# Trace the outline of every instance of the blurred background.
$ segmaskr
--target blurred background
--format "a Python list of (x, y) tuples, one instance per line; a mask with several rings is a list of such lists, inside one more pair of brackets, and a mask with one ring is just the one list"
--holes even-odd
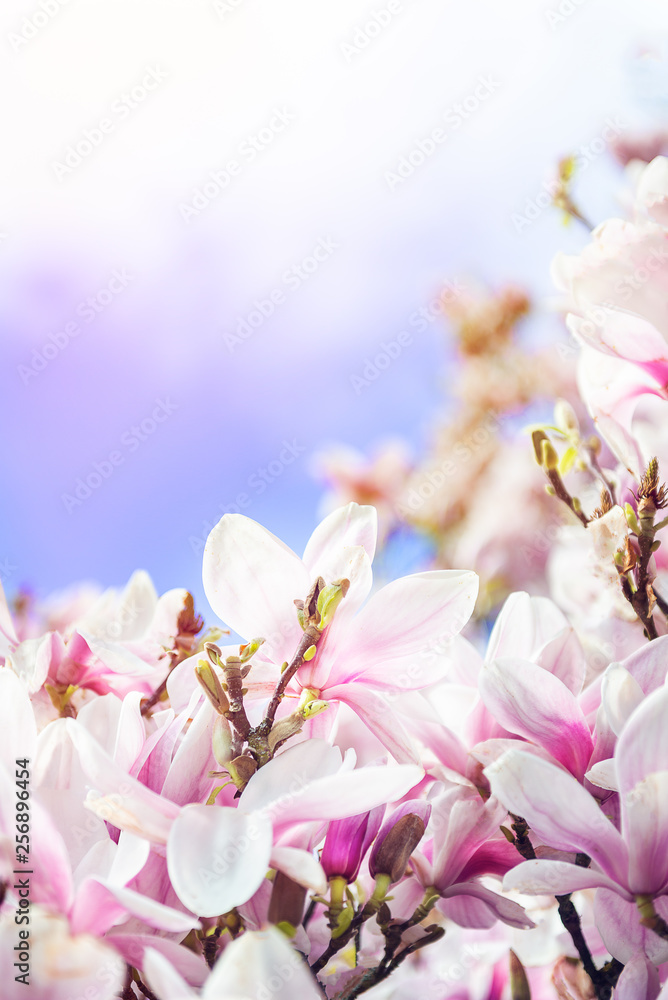
[(527, 288), (537, 304), (522, 335), (536, 345), (564, 336), (551, 305), (550, 262), (557, 248), (576, 253), (588, 234), (547, 206), (545, 191), (561, 157), (577, 156), (576, 197), (593, 224), (617, 213), (623, 173), (606, 146), (664, 126), (668, 101), (668, 12), (662, 0), (459, 0), (339, 0), (335, 3), (258, 0), (7, 0), (0, 13), (3, 155), (0, 165), (0, 271), (4, 474), (0, 576), (9, 593), (27, 584), (41, 596), (80, 580), (121, 585), (137, 567), (148, 569), (159, 591), (185, 585), (209, 615), (201, 584), (201, 555), (207, 533), (225, 511), (247, 513), (300, 552), (319, 516), (324, 486), (313, 473), (320, 450), (339, 441), (368, 453), (386, 437), (399, 436), (419, 454), (447, 401), (454, 366), (441, 301), (459, 290), (512, 283)]

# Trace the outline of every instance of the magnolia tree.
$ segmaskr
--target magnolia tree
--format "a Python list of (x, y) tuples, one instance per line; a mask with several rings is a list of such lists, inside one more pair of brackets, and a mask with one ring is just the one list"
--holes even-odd
[[(506, 539), (504, 580), (525, 579), (533, 589), (510, 592), (492, 623), (493, 588), (476, 611), (480, 578), (490, 563), (473, 547), (472, 568), (443, 568), (444, 547), (431, 569), (373, 588), (372, 565), (377, 538), (377, 507), (352, 501), (336, 508), (317, 526), (301, 557), (247, 516), (226, 515), (210, 533), (203, 556), (203, 586), (218, 620), (206, 627), (183, 589), (158, 596), (147, 574), (138, 571), (122, 592), (73, 591), (38, 606), (0, 606), (0, 890), (0, 964), (6, 1000), (110, 1000), (114, 998), (285, 1000), (432, 997), (436, 1000), (654, 1000), (668, 993), (668, 828), (668, 588), (660, 543), (668, 497), (660, 472), (668, 463), (668, 161), (658, 157), (640, 173), (633, 217), (600, 225), (579, 257), (558, 257), (553, 267), (578, 349), (579, 399), (557, 401), (554, 423), (533, 428), (533, 442), (497, 442), (541, 467), (542, 500), (525, 491), (528, 523), (559, 522), (539, 563), (520, 559), (521, 475), (510, 511), (492, 455), (468, 482), (480, 532)], [(382, 463), (365, 475), (383, 513), (392, 508), (391, 483), (407, 482)], [(463, 452), (452, 487), (471, 471)], [(574, 385), (555, 365), (550, 380)], [(479, 425), (489, 427), (488, 408), (479, 405)], [(506, 337), (497, 308), (494, 338)], [(525, 310), (517, 295), (502, 307)]]

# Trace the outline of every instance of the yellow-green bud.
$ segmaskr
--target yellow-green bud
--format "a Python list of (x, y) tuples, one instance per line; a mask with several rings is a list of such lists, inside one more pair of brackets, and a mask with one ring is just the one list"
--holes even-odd
[(579, 423), (574, 410), (570, 403), (563, 399), (559, 399), (555, 405), (554, 414), (555, 425), (567, 435), (577, 435), (579, 432)]
[(212, 732), (212, 750), (217, 763), (222, 767), (226, 767), (232, 758), (232, 736), (229, 724), (224, 716), (219, 714), (215, 717)]
[(219, 714), (223, 714), (228, 711), (230, 707), (228, 699), (224, 691), (219, 678), (211, 663), (204, 660), (200, 659), (195, 669), (197, 679), (211, 703)]
[(247, 662), (258, 650), (265, 642), (265, 638), (257, 638), (252, 640), (248, 643), (240, 646), (240, 658), (242, 663)]
[(549, 440), (546, 438), (541, 441), (541, 466), (548, 471), (553, 471), (557, 469), (559, 465), (559, 457), (557, 451)]
[(628, 502), (624, 504), (624, 511), (626, 516), (626, 520), (629, 527), (635, 534), (640, 534), (640, 527), (637, 518), (636, 513), (631, 505)]
[(317, 607), (320, 617), (320, 622), (318, 627), (322, 630), (330, 623), (338, 606), (349, 590), (350, 585), (350, 581), (344, 578), (324, 587), (318, 596)]
[(542, 454), (542, 442), (548, 440), (547, 435), (541, 430), (534, 430), (532, 433), (532, 439), (536, 461), (541, 466), (543, 465)]

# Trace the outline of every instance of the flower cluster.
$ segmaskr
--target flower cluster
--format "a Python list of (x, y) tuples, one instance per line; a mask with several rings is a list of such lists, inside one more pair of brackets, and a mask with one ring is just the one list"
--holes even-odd
[[(203, 556), (204, 589), (218, 620), (206, 627), (184, 589), (158, 596), (148, 575), (136, 572), (122, 592), (73, 591), (39, 605), (0, 602), (0, 963), (6, 1000), (140, 1000), (263, 1000), (437, 997), (446, 1000), (668, 1000), (668, 604), (661, 544), (668, 496), (660, 471), (668, 465), (668, 285), (668, 161), (657, 157), (639, 176), (634, 218), (600, 225), (578, 258), (557, 258), (555, 273), (569, 310), (568, 327), (581, 345), (577, 377), (584, 404), (558, 400), (552, 421), (500, 446), (497, 430), (457, 504), (471, 494), (466, 512), (452, 522), (483, 538), (500, 536), (494, 551), (510, 562), (526, 527), (545, 505), (560, 525), (548, 538), (536, 593), (513, 589), (494, 616), (490, 610), (517, 574), (504, 568), (504, 586), (477, 604), (479, 577), (469, 569), (430, 568), (374, 588), (372, 570), (378, 531), (376, 507), (351, 501), (333, 510), (314, 531), (301, 557), (249, 517), (227, 513), (211, 532)], [(525, 300), (510, 292), (498, 303), (458, 303), (461, 351), (476, 360), (479, 391), (500, 399), (492, 356), (506, 350)], [(519, 489), (511, 513), (489, 487), (492, 466), (502, 449), (524, 450), (544, 479), (541, 507)], [(526, 372), (536, 370), (536, 358), (515, 376), (496, 412), (535, 397)]]

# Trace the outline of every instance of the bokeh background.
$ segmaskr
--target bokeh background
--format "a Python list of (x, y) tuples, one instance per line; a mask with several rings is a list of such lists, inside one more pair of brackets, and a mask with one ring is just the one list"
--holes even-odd
[[(0, 576), (9, 592), (27, 584), (43, 595), (82, 579), (122, 585), (136, 567), (148, 569), (160, 590), (186, 585), (207, 614), (200, 578), (201, 552), (208, 529), (228, 510), (254, 517), (300, 551), (316, 522), (323, 487), (312, 477), (313, 457), (324, 444), (341, 441), (365, 450), (384, 437), (399, 434), (419, 450), (448, 391), (447, 325), (437, 315), (420, 331), (411, 317), (455, 282), (526, 285), (540, 304), (525, 334), (539, 343), (561, 321), (550, 311), (549, 263), (556, 249), (576, 250), (587, 236), (545, 208), (526, 226), (516, 222), (541, 193), (559, 158), (579, 151), (584, 167), (577, 176), (577, 195), (594, 222), (614, 213), (622, 171), (599, 148), (607, 121), (629, 134), (663, 125), (668, 104), (668, 12), (664, 0), (449, 0), (282, 0), (6, 0), (0, 12), (1, 80), (0, 261), (4, 479), (1, 500)], [(393, 362), (362, 386), (366, 365), (404, 330), (409, 334)]]

